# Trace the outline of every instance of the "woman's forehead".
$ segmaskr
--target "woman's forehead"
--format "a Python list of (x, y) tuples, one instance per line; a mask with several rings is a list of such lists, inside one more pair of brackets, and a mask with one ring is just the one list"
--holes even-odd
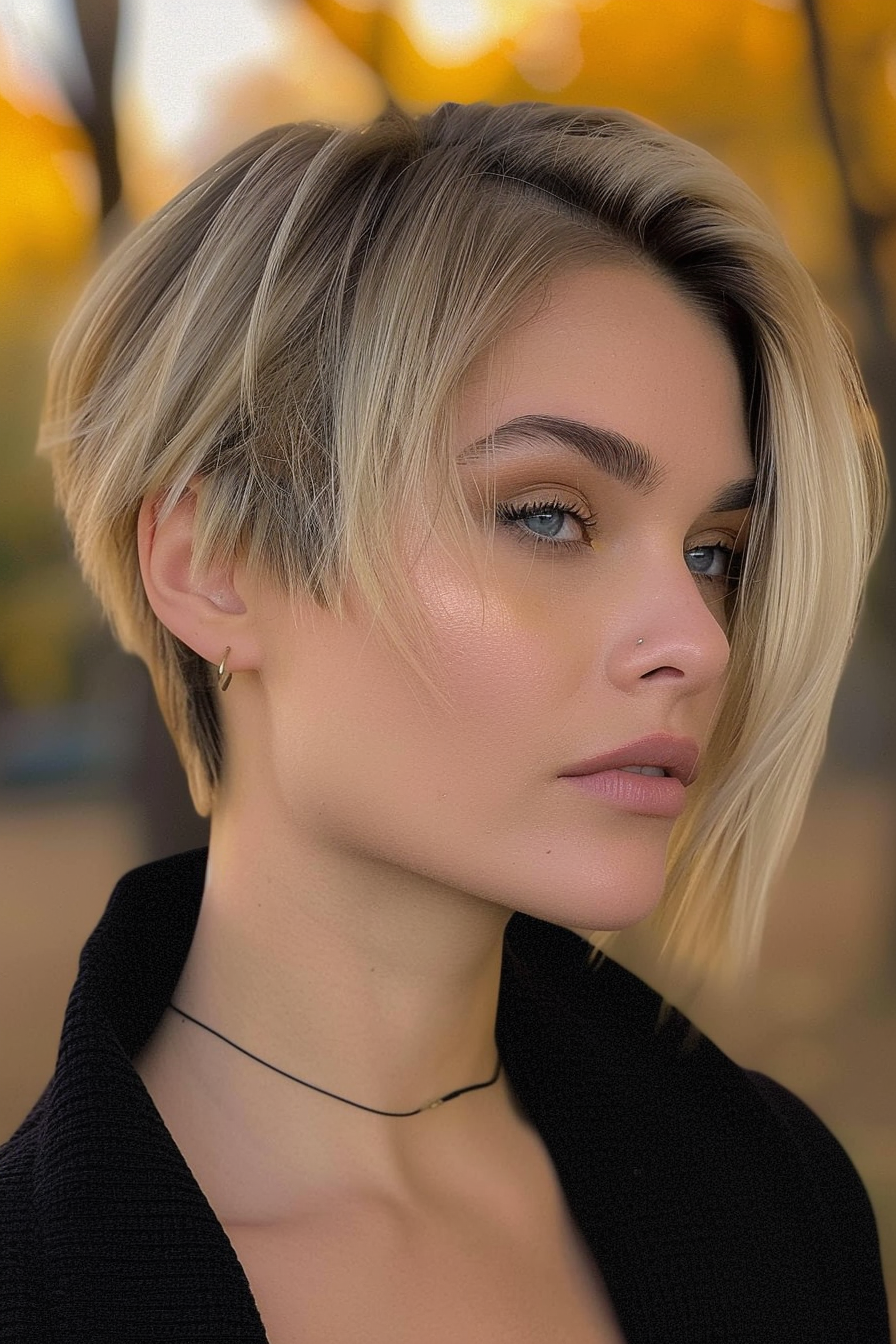
[(738, 365), (733, 349), (716, 325), (663, 279), (636, 267), (598, 266), (560, 279), (541, 308), (502, 335), (464, 388), (458, 415), (458, 448), (463, 457), (500, 429), (500, 445), (509, 451), (548, 437), (547, 421), (567, 421), (572, 427), (568, 435), (582, 447), (592, 429), (604, 443), (608, 435), (639, 445), (659, 459), (695, 456), (708, 464), (723, 460), (727, 469), (742, 477), (751, 474), (752, 460)]

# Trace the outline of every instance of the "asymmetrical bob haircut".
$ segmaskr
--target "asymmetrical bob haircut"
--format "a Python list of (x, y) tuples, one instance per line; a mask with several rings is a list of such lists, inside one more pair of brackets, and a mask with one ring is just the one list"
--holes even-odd
[[(732, 984), (756, 964), (770, 885), (794, 842), (826, 741), (830, 712), (886, 520), (889, 490), (876, 426), (848, 343), (763, 205), (740, 179), (707, 152), (625, 111), (531, 103), (448, 105), (416, 117), (391, 106), (369, 124), (349, 130), (311, 122), (274, 127), (231, 152), (131, 234), (101, 268), (55, 344), (38, 449), (52, 463), (56, 497), (73, 535), (75, 554), (121, 645), (145, 661), (200, 815), (210, 814), (226, 757), (214, 667), (171, 634), (149, 606), (138, 563), (135, 524), (143, 497), (159, 492), (165, 517), (188, 486), (197, 489), (194, 566), (237, 561), (281, 592), (343, 616), (358, 599), (379, 623), (408, 673), (437, 695), (427, 625), (411, 582), (407, 537), (433, 526), (481, 582), (487, 576), (469, 541), (474, 521), (449, 444), (467, 373), (559, 273), (596, 264), (644, 266), (669, 280), (728, 336), (740, 369), (758, 488), (740, 585), (729, 612), (730, 658), (725, 690), (689, 801), (671, 834), (664, 895), (649, 919), (664, 955)], [(612, 944), (615, 930), (590, 935), (595, 950)]]

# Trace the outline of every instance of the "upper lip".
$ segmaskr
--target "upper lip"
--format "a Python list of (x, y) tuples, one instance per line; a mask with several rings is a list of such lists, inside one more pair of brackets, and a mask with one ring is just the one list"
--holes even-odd
[(697, 762), (700, 751), (699, 744), (693, 739), (660, 733), (644, 737), (613, 750), (582, 762), (561, 773), (566, 776), (578, 776), (600, 772), (624, 766), (635, 765), (662, 767), (687, 786), (697, 778)]

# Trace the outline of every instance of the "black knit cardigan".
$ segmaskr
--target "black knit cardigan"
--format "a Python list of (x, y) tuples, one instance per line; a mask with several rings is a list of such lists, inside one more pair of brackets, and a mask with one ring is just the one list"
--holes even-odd
[[(660, 995), (609, 956), (588, 965), (589, 947), (578, 934), (517, 912), (506, 927), (495, 1039), (514, 1093), (549, 1151), (573, 1218), (601, 1271), (628, 1344), (890, 1344), (877, 1226), (867, 1192), (843, 1147), (809, 1107), (776, 1081), (738, 1065), (675, 1009), (659, 1026)], [(204, 848), (139, 866), (120, 879), (84, 948), (66, 1011), (55, 1073), (14, 1135), (0, 1149), (0, 1341), (5, 1344), (110, 1344), (266, 1341), (264, 1326), (236, 1252), (130, 1062), (155, 1028), (174, 990), (191, 944), (201, 903), (207, 856)]]

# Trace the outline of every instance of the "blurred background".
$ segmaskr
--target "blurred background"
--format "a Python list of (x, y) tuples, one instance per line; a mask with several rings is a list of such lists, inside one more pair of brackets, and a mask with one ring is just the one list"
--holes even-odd
[[(50, 1077), (78, 955), (120, 875), (138, 863), (207, 842), (207, 822), (196, 817), (141, 663), (117, 650), (78, 574), (64, 526), (54, 510), (49, 469), (33, 452), (48, 346), (96, 262), (129, 230), (229, 148), (271, 123), (312, 118), (350, 125), (374, 116), (390, 98), (417, 112), (442, 102), (538, 100), (624, 106), (698, 142), (737, 170), (770, 205), (793, 248), (852, 334), (892, 463), (896, 444), (896, 13), (893, 0), (589, 0), (397, 0), (384, 5), (358, 0), (0, 0), (0, 869), (0, 1143), (14, 1131)], [(612, 954), (673, 1000), (735, 1060), (775, 1076), (805, 1099), (845, 1145), (869, 1190), (878, 1220), (892, 1310), (896, 1322), (896, 551), (891, 527), (838, 700), (825, 759), (799, 843), (777, 885), (758, 974), (734, 995), (675, 983), (640, 930)]]

